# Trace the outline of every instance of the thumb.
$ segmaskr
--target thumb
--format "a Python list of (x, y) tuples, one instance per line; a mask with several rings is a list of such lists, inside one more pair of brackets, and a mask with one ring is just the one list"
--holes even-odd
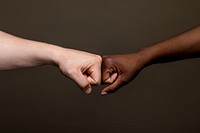
[(80, 71), (76, 73), (72, 75), (71, 74), (71, 79), (74, 80), (74, 81), (82, 90), (84, 92), (87, 94), (90, 94), (92, 90), (91, 86), (88, 80), (87, 81), (87, 77), (83, 75), (84, 74), (80, 72), (82, 71)]
[(106, 87), (101, 91), (101, 95), (103, 96), (109, 93), (113, 93), (119, 89), (123, 84), (122, 80), (121, 80), (119, 76), (114, 82)]

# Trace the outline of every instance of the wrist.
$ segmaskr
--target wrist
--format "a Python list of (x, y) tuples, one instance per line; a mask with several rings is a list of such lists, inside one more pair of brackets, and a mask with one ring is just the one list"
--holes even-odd
[(59, 64), (63, 54), (63, 50), (64, 48), (54, 45), (49, 45), (46, 52), (45, 63), (45, 64), (59, 66)]
[(39, 63), (43, 65), (58, 65), (59, 54), (61, 54), (60, 50), (64, 48), (58, 46), (45, 43), (41, 43), (39, 42), (38, 44), (34, 44), (34, 48), (36, 49), (35, 55), (36, 61), (37, 59)]
[(158, 53), (156, 48), (153, 47), (155, 46), (147, 46), (149, 47), (145, 47), (141, 49), (140, 49), (135, 53), (137, 53), (142, 65), (145, 67), (146, 67), (153, 64), (154, 61), (157, 57), (157, 53)]

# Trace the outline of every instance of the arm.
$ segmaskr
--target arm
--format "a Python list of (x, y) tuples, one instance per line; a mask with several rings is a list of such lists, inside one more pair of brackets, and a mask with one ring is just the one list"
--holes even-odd
[(191, 58), (200, 57), (200, 26), (197, 27), (189, 31), (183, 33), (179, 35), (164, 41), (147, 47), (140, 50), (139, 49), (139, 53), (144, 54), (145, 62), (143, 63), (147, 64), (150, 63), (150, 64), (166, 62), (175, 61), (183, 59)]
[(200, 26), (188, 31), (183, 33), (179, 35), (161, 42), (153, 45), (148, 46), (139, 50), (136, 52), (128, 54), (120, 55), (113, 55), (105, 56), (103, 57), (102, 74), (102, 81), (105, 83), (109, 83), (110, 85), (103, 89), (101, 93), (103, 95), (105, 95), (109, 93), (114, 92), (122, 86), (126, 84), (136, 77), (137, 75), (144, 67), (157, 63), (169, 62), (184, 59), (191, 58), (200, 57)]
[(101, 70), (101, 57), (97, 55), (81, 51), (70, 49), (64, 48), (57, 46), (45, 43), (28, 40), (13, 36), (3, 32), (0, 32), (0, 70), (7, 70), (27, 67), (31, 67), (45, 65), (54, 65), (58, 67), (64, 75), (75, 81), (80, 88), (88, 94), (91, 92), (91, 85), (96, 85), (100, 83), (101, 75), (100, 68)]

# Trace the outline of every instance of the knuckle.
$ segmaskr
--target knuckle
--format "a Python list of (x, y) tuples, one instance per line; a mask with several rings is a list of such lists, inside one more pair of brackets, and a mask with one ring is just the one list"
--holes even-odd
[(96, 80), (95, 86), (96, 85), (100, 85), (101, 84), (101, 80)]
[(108, 56), (104, 58), (103, 63), (106, 65), (112, 65), (113, 63), (113, 59), (110, 57)]
[(101, 85), (101, 82), (96, 82), (95, 84), (96, 86)]
[(96, 86), (101, 84), (101, 80), (91, 80), (93, 81), (89, 81), (91, 85), (92, 85)]
[(96, 55), (96, 62), (101, 63), (102, 61), (102, 57), (100, 55)]
[(106, 56), (105, 58), (104, 56), (104, 61), (107, 62), (111, 62), (112, 60), (112, 58), (108, 56)]

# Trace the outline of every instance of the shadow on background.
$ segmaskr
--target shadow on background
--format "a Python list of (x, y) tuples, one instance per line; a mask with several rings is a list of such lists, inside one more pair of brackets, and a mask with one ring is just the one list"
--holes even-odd
[[(48, 132), (59, 132), (74, 133), (78, 132), (91, 133), (112, 133), (116, 132), (121, 133), (175, 133), (179, 132), (184, 133), (195, 133), (200, 132), (199, 124), (200, 122), (200, 92), (199, 88), (200, 70), (200, 59), (191, 59), (189, 60), (181, 61), (159, 65), (154, 65), (143, 70), (136, 79), (126, 86), (120, 89), (117, 93), (104, 97), (100, 97), (100, 91), (103, 87), (94, 87), (92, 94), (88, 96), (82, 93), (76, 85), (70, 80), (65, 78), (56, 68), (48, 66), (0, 72), (0, 133), (15, 132), (41, 133)], [(75, 0), (71, 1), (63, 0), (21, 0), (15, 1), (5, 0), (1, 0), (0, 5), (0, 30), (25, 38), (51, 43), (65, 47), (82, 50), (102, 55), (107, 54), (115, 54), (132, 52), (140, 48), (175, 35), (193, 27), (200, 23), (200, 0), (189, 1), (177, 0), (155, 0), (151, 1), (143, 0), (106, 0)]]

